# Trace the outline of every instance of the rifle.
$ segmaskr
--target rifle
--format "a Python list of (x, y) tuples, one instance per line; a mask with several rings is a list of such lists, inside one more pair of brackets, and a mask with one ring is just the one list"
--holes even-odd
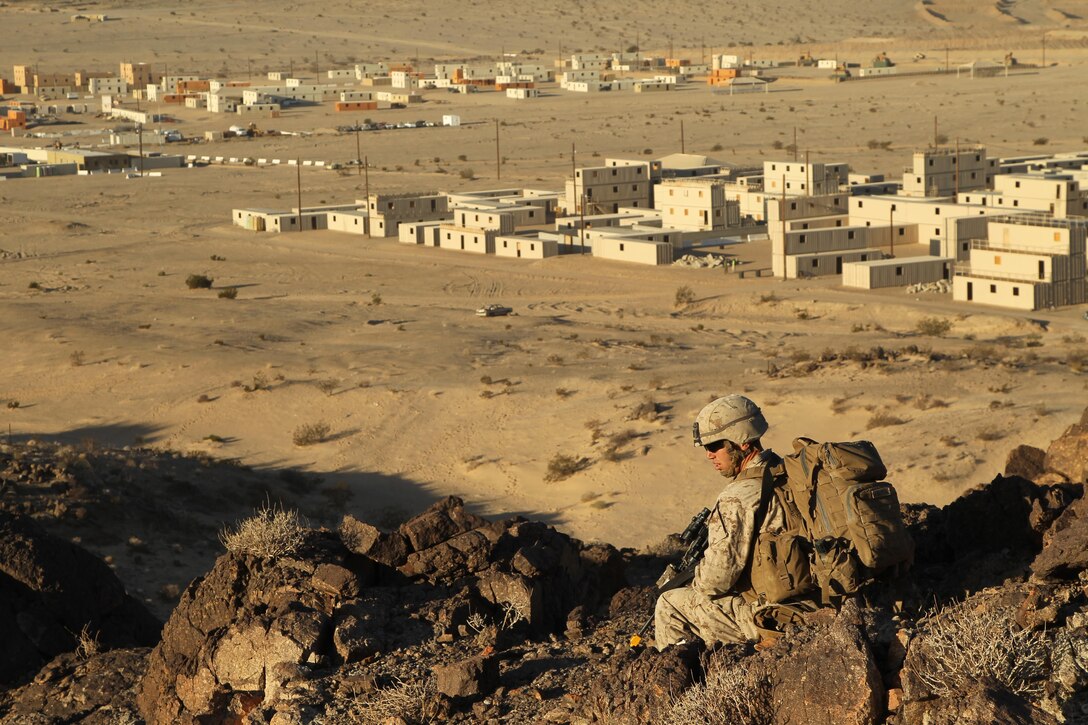
[[(687, 585), (694, 578), (695, 568), (705, 551), (708, 541), (708, 529), (707, 522), (711, 513), (710, 509), (704, 507), (699, 513), (695, 515), (680, 536), (681, 540), (687, 547), (673, 577), (658, 586), (655, 591), (655, 598), (668, 591)], [(643, 636), (655, 619), (652, 613), (648, 619), (635, 635), (631, 636), (630, 647), (637, 647), (641, 642)]]

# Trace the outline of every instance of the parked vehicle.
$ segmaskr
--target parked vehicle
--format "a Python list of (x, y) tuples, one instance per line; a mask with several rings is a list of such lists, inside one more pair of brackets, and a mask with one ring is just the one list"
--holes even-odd
[(497, 304), (489, 304), (475, 310), (477, 316), (485, 317), (504, 316), (512, 313), (512, 308)]

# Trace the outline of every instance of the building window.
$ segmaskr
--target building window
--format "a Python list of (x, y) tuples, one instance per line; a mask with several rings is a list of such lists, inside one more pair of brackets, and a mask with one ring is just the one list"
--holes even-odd
[(1019, 181), (1015, 181), (1015, 188), (1020, 188), (1021, 186), (1021, 182)]
[(625, 245), (624, 243), (620, 243), (619, 245), (619, 249), (622, 253), (625, 249)]
[(895, 268), (895, 272), (896, 276), (902, 276), (903, 272), (903, 268), (902, 266), (898, 266)]
[(994, 258), (994, 262), (995, 266), (1000, 266), (1002, 261), (1002, 259), (1000, 255), (995, 255)]
[(893, 203), (891, 206), (891, 211), (893, 211), (893, 212), (897, 210), (897, 205)]
[(1013, 205), (1014, 207), (1018, 207), (1019, 205), (1019, 199), (1014, 199), (1013, 201)]
[(997, 290), (997, 288), (995, 284), (991, 284), (990, 287), (990, 293), (992, 294), (996, 294)]
[(806, 242), (806, 236), (808, 235), (802, 234), (799, 237), (799, 243), (803, 243), (802, 244)]
[(811, 263), (812, 268), (817, 268), (818, 266), (818, 259), (813, 259), (812, 258)]
[(862, 208), (863, 208), (863, 202), (862, 200), (858, 200), (857, 205), (859, 209)]
[(796, 202), (791, 202), (790, 207), (791, 210), (795, 210), (797, 209), (797, 205)]
[(1012, 288), (1013, 296), (1019, 296), (1019, 287), (1014, 287)]
[(935, 209), (935, 215), (940, 215), (940, 209), (941, 208), (937, 207)]
[(638, 191), (638, 186), (636, 185), (632, 185), (632, 191)]

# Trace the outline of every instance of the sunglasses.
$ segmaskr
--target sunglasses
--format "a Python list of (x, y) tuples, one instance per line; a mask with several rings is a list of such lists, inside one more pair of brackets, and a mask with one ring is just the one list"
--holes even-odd
[(723, 439), (704, 445), (703, 447), (707, 452), (712, 454), (716, 453), (726, 447), (729, 442)]

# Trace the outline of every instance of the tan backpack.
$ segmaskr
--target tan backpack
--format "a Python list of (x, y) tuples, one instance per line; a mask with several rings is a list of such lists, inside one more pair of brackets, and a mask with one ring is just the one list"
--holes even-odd
[(753, 549), (750, 576), (753, 592), (765, 602), (780, 602), (818, 592), (824, 603), (833, 603), (855, 593), (878, 575), (893, 568), (908, 568), (913, 561), (914, 545), (903, 520), (894, 486), (883, 479), (887, 471), (874, 445), (868, 441), (820, 443), (806, 437), (794, 440), (795, 453), (786, 457), (764, 482), (764, 495), (758, 519), (761, 525), (770, 496), (777, 498), (786, 516), (785, 530), (760, 534)]

